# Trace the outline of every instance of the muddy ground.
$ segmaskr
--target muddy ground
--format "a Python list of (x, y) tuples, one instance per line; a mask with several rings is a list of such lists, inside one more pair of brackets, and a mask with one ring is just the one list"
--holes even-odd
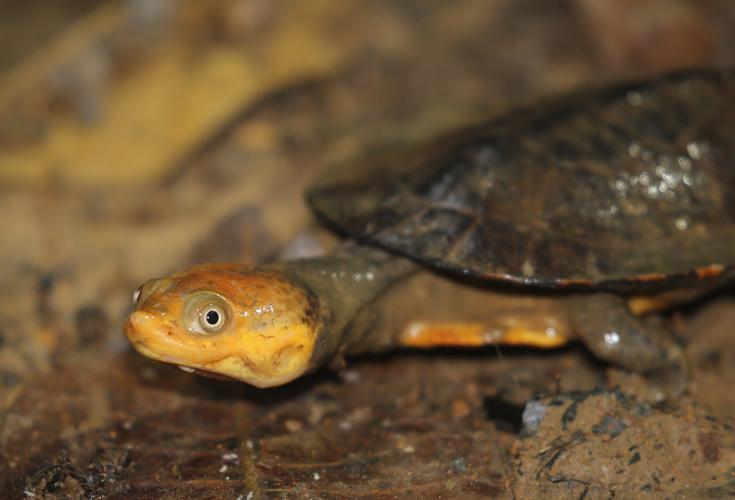
[(730, 290), (662, 318), (685, 347), (694, 369), (688, 394), (662, 405), (648, 405), (646, 381), (602, 365), (578, 344), (552, 352), (516, 349), (395, 353), (351, 359), (343, 372), (323, 371), (276, 390), (257, 390), (233, 383), (202, 379), (133, 354), (120, 332), (134, 289), (145, 280), (200, 261), (264, 262), (280, 256), (324, 251), (335, 241), (311, 219), (300, 194), (320, 171), (387, 148), (409, 144), (451, 128), (578, 86), (655, 73), (672, 68), (735, 64), (735, 8), (727, 0), (599, 0), (389, 1), (267, 0), (67, 2), (0, 2), (0, 213), (4, 222), (0, 249), (0, 497), (381, 498), (721, 498), (735, 495), (735, 320), (735, 299)]

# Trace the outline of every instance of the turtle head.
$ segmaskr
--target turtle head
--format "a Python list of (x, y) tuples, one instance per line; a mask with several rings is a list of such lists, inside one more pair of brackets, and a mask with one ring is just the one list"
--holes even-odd
[(136, 350), (147, 357), (180, 366), (184, 370), (236, 379), (258, 387), (269, 387), (286, 383), (305, 373), (309, 368), (320, 325), (317, 301), (304, 289), (275, 272), (251, 270), (233, 264), (205, 264), (164, 278), (148, 281), (134, 295), (134, 308), (125, 327), (125, 334)]

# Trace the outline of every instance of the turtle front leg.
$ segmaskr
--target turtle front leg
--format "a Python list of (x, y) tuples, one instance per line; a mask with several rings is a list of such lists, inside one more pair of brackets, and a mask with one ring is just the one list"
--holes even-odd
[(569, 320), (571, 329), (598, 358), (631, 371), (643, 374), (668, 394), (680, 393), (685, 389), (687, 377), (687, 365), (683, 350), (674, 340), (670, 333), (660, 326), (647, 323), (632, 313), (625, 298), (603, 292), (571, 298), (569, 306)]

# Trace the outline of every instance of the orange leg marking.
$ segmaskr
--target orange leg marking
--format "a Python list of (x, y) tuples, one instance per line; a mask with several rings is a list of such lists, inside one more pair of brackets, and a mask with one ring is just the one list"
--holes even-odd
[(556, 328), (536, 329), (513, 326), (514, 327), (489, 328), (483, 323), (427, 323), (415, 322), (408, 325), (400, 337), (400, 343), (405, 346), (425, 348), (442, 346), (473, 347), (492, 344), (517, 345), (523, 345), (544, 348), (554, 348), (565, 344), (570, 339), (565, 335), (560, 333)]
[(639, 297), (633, 297), (628, 300), (628, 307), (634, 315), (638, 316), (653, 312), (664, 310), (672, 306), (672, 301), (663, 296), (641, 296)]

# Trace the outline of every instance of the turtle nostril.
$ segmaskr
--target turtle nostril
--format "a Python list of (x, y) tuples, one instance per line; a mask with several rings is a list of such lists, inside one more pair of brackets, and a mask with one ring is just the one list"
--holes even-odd
[(125, 331), (126, 335), (130, 338), (134, 336), (139, 337), (143, 336), (148, 330), (150, 326), (150, 321), (154, 318), (148, 311), (140, 311), (135, 311), (129, 316)]

